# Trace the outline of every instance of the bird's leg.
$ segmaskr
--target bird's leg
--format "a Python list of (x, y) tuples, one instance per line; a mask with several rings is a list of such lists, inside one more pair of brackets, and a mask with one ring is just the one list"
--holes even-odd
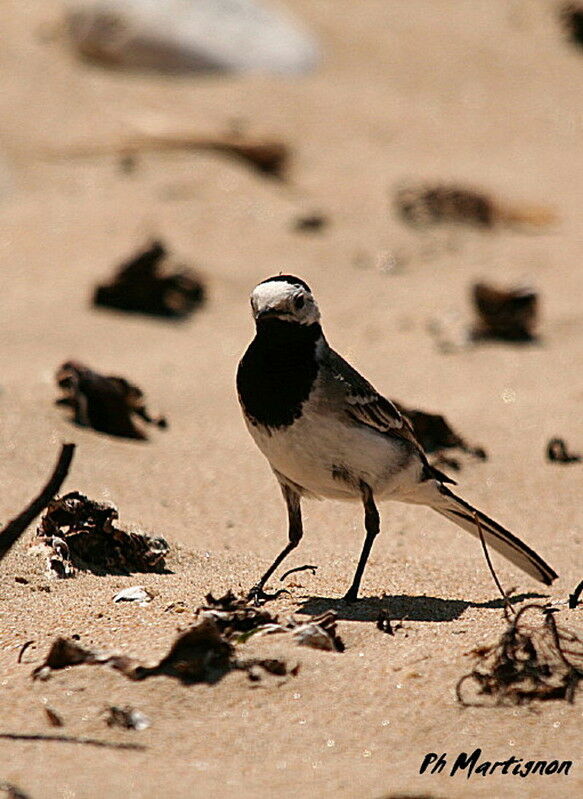
[(287, 556), (291, 551), (297, 547), (303, 535), (303, 530), (300, 500), (300, 495), (295, 491), (286, 485), (281, 484), (282, 492), (287, 505), (289, 526), (288, 528), (289, 542), (276, 558), (254, 587), (249, 592), (247, 599), (254, 601), (257, 605), (261, 599), (265, 601), (271, 599), (275, 599), (282, 593), (286, 593), (284, 588), (272, 594), (265, 593), (263, 589), (267, 581), (280, 564)]
[(366, 535), (363, 547), (353, 581), (351, 586), (343, 599), (348, 602), (352, 602), (356, 601), (361, 580), (375, 537), (380, 533), (380, 516), (374, 501), (373, 493), (369, 486), (365, 483), (361, 481), (361, 488), (365, 514), (365, 523)]

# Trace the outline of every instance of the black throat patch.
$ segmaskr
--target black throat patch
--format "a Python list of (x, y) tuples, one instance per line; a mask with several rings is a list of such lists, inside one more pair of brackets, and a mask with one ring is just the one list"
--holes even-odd
[(258, 324), (256, 335), (239, 364), (237, 375), (237, 385), (240, 401), (247, 416), (254, 425), (260, 424), (270, 428), (279, 428), (288, 426), (301, 415), (302, 405), (308, 397), (317, 376), (318, 368), (315, 356), (316, 344), (322, 333), (320, 324), (303, 325), (278, 319), (267, 319)]

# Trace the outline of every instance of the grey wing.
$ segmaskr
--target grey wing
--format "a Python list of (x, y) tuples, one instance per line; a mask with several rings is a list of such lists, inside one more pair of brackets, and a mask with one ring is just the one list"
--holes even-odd
[(380, 394), (376, 389), (339, 355), (329, 348), (327, 355), (327, 365), (333, 377), (343, 388), (345, 404), (344, 410), (352, 420), (385, 434), (394, 436), (411, 444), (417, 452), (425, 467), (424, 472), (427, 478), (433, 478), (443, 482), (456, 483), (451, 478), (429, 464), (426, 454), (416, 438), (410, 420), (404, 416), (392, 402)]
[(342, 385), (345, 401), (345, 411), (355, 420), (376, 429), (380, 432), (400, 431), (408, 438), (409, 436), (403, 431), (412, 431), (410, 424), (393, 403), (377, 392), (374, 387), (340, 356), (334, 350), (329, 350), (327, 364), (335, 380)]

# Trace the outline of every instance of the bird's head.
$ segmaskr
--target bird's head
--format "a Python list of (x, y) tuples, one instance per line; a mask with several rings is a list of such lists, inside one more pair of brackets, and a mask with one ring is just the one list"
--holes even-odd
[(302, 279), (289, 275), (278, 275), (267, 279), (256, 286), (251, 295), (251, 304), (253, 316), (257, 325), (269, 319), (278, 319), (282, 321), (308, 326), (319, 322), (320, 318), (319, 309), (308, 285)]

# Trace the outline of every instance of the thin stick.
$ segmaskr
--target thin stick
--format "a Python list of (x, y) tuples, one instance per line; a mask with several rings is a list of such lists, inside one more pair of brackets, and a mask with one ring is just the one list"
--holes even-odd
[(7, 733), (0, 733), (0, 739), (27, 741), (46, 741), (81, 744), (105, 748), (132, 750), (144, 750), (147, 748), (143, 744), (110, 742), (92, 738), (50, 734), (29, 734)]
[(315, 575), (318, 566), (307, 564), (302, 566), (301, 566), (290, 569), (283, 574), (280, 578), (280, 581), (284, 581), (287, 577), (293, 573), (309, 570), (313, 574), (311, 575)]
[(575, 589), (573, 593), (569, 595), (569, 608), (572, 609), (576, 608), (580, 597), (583, 592), (583, 579)]
[(57, 463), (50, 478), (42, 490), (19, 515), (10, 521), (0, 532), (0, 559), (1, 561), (33, 520), (44, 509), (59, 490), (68, 473), (76, 444), (63, 444)]
[(516, 612), (509, 601), (507, 593), (503, 589), (494, 569), (486, 543), (480, 521), (478, 515), (474, 511), (474, 520), (476, 524), (480, 539), (484, 554), (489, 570), (498, 589), (503, 599), (506, 610), (510, 610), (514, 615)]
[(35, 643), (34, 640), (27, 640), (22, 646), (19, 652), (17, 660), (17, 663), (21, 663), (25, 652), (31, 645)]

